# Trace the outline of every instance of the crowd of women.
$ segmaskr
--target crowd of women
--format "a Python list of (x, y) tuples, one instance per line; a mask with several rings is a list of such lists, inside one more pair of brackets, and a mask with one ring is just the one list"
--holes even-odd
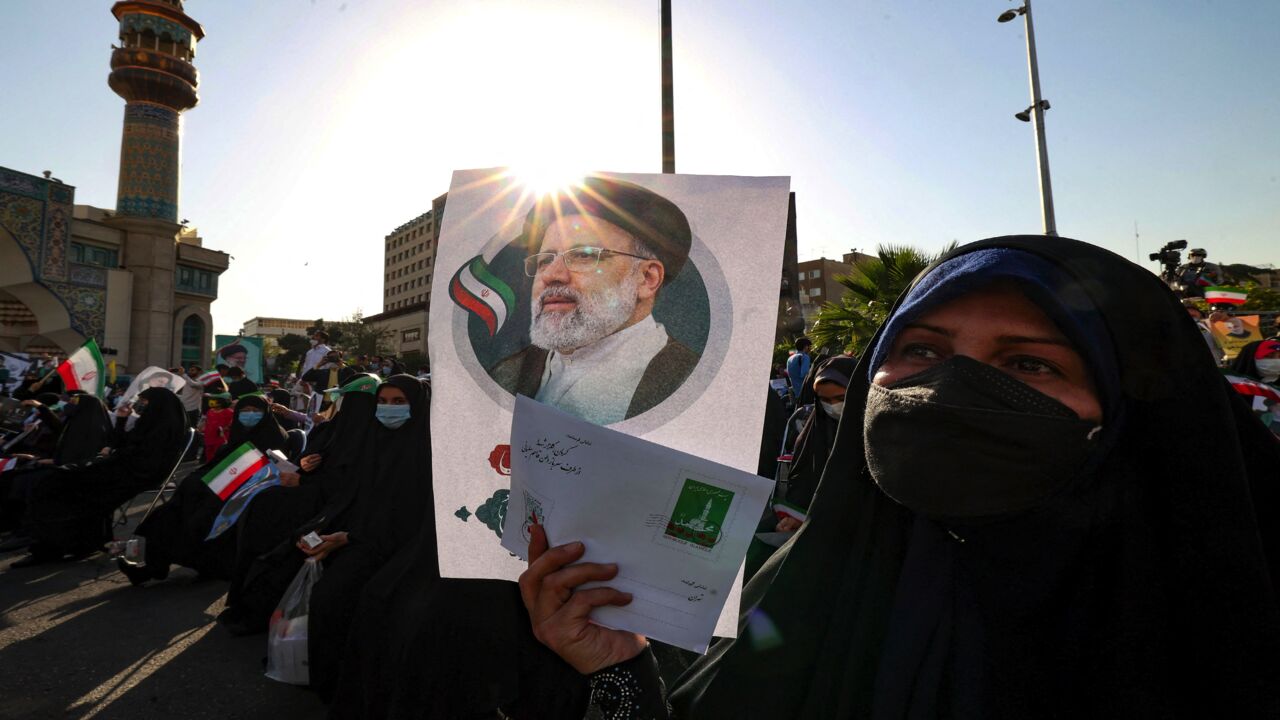
[[(349, 374), (333, 406), (302, 423), (279, 396), (245, 393), (230, 407), (226, 438), (135, 531), (146, 541), (141, 560), (120, 567), (140, 587), (163, 580), (174, 564), (229, 584), (221, 625), (236, 635), (262, 632), (290, 582), (306, 561), (324, 565), (309, 602), (310, 683), (336, 718), (757, 718), (1280, 717), (1280, 522), (1280, 444), (1224, 378), (1178, 300), (1150, 272), (1095, 246), (1060, 238), (1019, 235), (963, 245), (922, 273), (899, 299), (864, 355), (815, 361), (798, 395), (816, 405), (795, 441), (777, 503), (792, 512), (762, 518), (761, 535), (783, 540), (751, 551), (738, 638), (719, 640), (700, 658), (590, 621), (592, 608), (631, 600), (608, 585), (616, 566), (581, 562), (582, 542), (549, 548), (540, 527), (533, 526), (529, 567), (518, 583), (439, 578), (432, 505), (429, 383), (409, 375)], [(174, 393), (153, 388), (114, 418), (93, 395), (72, 395), (50, 461), (3, 474), (4, 516), (32, 536), (31, 563), (92, 552), (107, 536), (111, 510), (141, 490), (156, 488), (181, 450), (188, 422)], [(203, 482), (228, 453), (247, 444), (287, 456), (279, 485), (259, 493), (227, 533), (206, 539), (223, 503)], [(777, 442), (790, 430), (780, 397), (770, 392), (759, 471), (774, 472)], [(1235, 371), (1275, 385), (1280, 341), (1247, 347)]]

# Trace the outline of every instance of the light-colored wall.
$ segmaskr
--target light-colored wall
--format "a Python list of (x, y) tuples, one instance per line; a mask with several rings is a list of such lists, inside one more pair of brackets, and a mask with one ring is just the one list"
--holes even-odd
[(107, 305), (104, 323), (104, 346), (117, 349), (118, 354), (112, 357), (104, 357), (106, 361), (115, 360), (122, 370), (130, 366), (130, 349), (133, 285), (133, 274), (127, 270), (109, 269), (107, 273)]

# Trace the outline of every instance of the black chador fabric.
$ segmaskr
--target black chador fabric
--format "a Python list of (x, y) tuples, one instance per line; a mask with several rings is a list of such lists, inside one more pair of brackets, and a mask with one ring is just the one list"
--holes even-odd
[[(76, 402), (68, 405), (52, 458), (56, 466), (72, 465), (92, 461), (102, 449), (108, 446), (113, 425), (110, 414), (101, 400), (89, 394), (79, 394)], [(0, 474), (0, 531), (14, 529), (25, 511), (28, 496), (34, 486), (43, 478), (54, 474), (55, 467), (31, 467)]]
[(293, 546), (299, 537), (317, 527), (314, 519), (326, 505), (337, 498), (345, 481), (358, 482), (358, 473), (349, 471), (351, 465), (361, 459), (359, 451), (373, 431), (375, 395), (364, 392), (348, 392), (342, 397), (340, 411), (330, 420), (313, 429), (303, 455), (320, 455), (321, 465), (312, 472), (302, 471), (300, 485), (295, 488), (271, 488), (259, 494), (237, 522), (237, 559), (226, 603), (233, 616), (248, 629), (264, 629), (269, 615), (301, 564), (303, 555)]
[[(1280, 717), (1280, 616), (1276, 596), (1280, 534), (1273, 510), (1280, 505), (1280, 450), (1223, 381), (1177, 299), (1150, 272), (1098, 247), (1062, 238), (1021, 236), (986, 240), (957, 249), (945, 261), (988, 248), (1012, 248), (1033, 255), (1071, 278), (1073, 290), (1095, 309), (1114, 352), (1116, 410), (1103, 424), (1118, 423), (1108, 451), (1064, 491), (1032, 510), (988, 523), (950, 523), (917, 515), (884, 494), (868, 473), (862, 428), (872, 355), (862, 358), (849, 386), (843, 420), (804, 529), (747, 584), (738, 639), (720, 641), (677, 684), (671, 697), (678, 718), (729, 717), (883, 718), (1128, 717), (1137, 718)], [(1196, 452), (1171, 452), (1170, 441), (1195, 437)]]
[(26, 523), (37, 541), (32, 553), (55, 555), (59, 550), (77, 552), (97, 548), (106, 538), (110, 514), (118, 506), (144, 490), (156, 488), (171, 469), (182, 447), (187, 429), (186, 415), (179, 398), (167, 389), (151, 387), (138, 397), (146, 403), (146, 408), (133, 429), (119, 435), (111, 455), (81, 465), (60, 468), (32, 488)]
[(337, 496), (327, 504), (317, 522), (320, 534), (347, 531), (349, 543), (326, 558), (323, 577), (312, 591), (308, 631), (311, 686), (326, 700), (333, 696), (345, 655), (345, 645), (360, 598), (372, 577), (398, 553), (411, 548), (420, 530), (433, 516), (430, 474), (429, 399), (426, 385), (410, 375), (394, 375), (383, 383), (401, 390), (409, 401), (410, 420), (394, 430), (375, 422), (362, 447), (357, 449), (355, 460), (344, 469), (345, 479)]
[[(824, 411), (815, 395), (815, 408), (809, 416), (796, 439), (792, 463), (788, 475), (787, 501), (801, 508), (809, 507), (827, 461), (835, 444), (836, 432), (839, 421), (831, 417)], [(852, 357), (836, 356), (817, 364), (809, 380), (811, 385), (821, 368), (832, 367), (844, 375), (851, 376), (858, 361)]]
[(75, 402), (67, 405), (64, 422), (53, 457), (56, 465), (75, 464), (93, 459), (108, 443), (112, 429), (111, 415), (102, 400), (90, 394), (79, 394)]
[(416, 456), (412, 480), (422, 493), (416, 517), (404, 519), (417, 527), (414, 540), (404, 545), (368, 582), (360, 598), (343, 655), (341, 675), (331, 701), (330, 718), (435, 718), (494, 717), (499, 706), (509, 718), (580, 718), (585, 709), (586, 679), (535, 640), (516, 585), (505, 581), (441, 579), (439, 575), (431, 470), (429, 422), (414, 431), (424, 451)]
[[(208, 462), (190, 473), (179, 482), (173, 496), (136, 528), (135, 534), (146, 538), (146, 573), (155, 578), (165, 578), (172, 563), (197, 569), (203, 576), (224, 579), (229, 578), (236, 554), (235, 532), (227, 532), (211, 541), (205, 540), (222, 506), (222, 500), (203, 483), (204, 476), (230, 453), (248, 442), (261, 451), (284, 448), (286, 435), (267, 408), (267, 403), (261, 396), (246, 396), (236, 403), (227, 443)], [(240, 413), (247, 409), (264, 413), (264, 417), (251, 429), (240, 423)]]

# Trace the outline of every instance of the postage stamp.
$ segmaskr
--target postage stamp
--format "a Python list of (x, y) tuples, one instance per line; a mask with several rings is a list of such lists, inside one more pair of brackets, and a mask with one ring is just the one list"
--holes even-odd
[(709, 550), (715, 548), (722, 538), (724, 525), (735, 496), (734, 492), (690, 478), (684, 478), (664, 532), (665, 536)]

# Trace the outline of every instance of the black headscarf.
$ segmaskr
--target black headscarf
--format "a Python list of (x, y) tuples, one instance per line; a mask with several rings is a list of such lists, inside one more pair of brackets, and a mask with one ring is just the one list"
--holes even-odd
[[(790, 503), (806, 509), (809, 505), (835, 442), (838, 421), (830, 417), (819, 405), (815, 394), (815, 408), (810, 414), (796, 439), (791, 468), (788, 474), (789, 482), (786, 499)], [(833, 369), (846, 378), (852, 377), (858, 359), (845, 356), (836, 356), (823, 361), (810, 375), (809, 393), (813, 393), (812, 383), (824, 369)]]
[[(238, 448), (246, 442), (252, 442), (257, 449), (264, 452), (271, 449), (282, 449), (287, 445), (288, 436), (275, 417), (270, 411), (268, 402), (263, 396), (249, 395), (240, 398), (235, 404), (233, 410), (234, 415), (227, 441), (217, 454), (215, 460), (219, 460), (228, 453)], [(240, 412), (248, 407), (264, 412), (263, 418), (252, 428), (247, 428), (240, 423), (239, 416)]]
[(146, 406), (132, 430), (126, 433), (121, 444), (114, 453), (114, 457), (121, 462), (137, 477), (157, 478), (171, 469), (184, 442), (188, 428), (188, 421), (184, 407), (178, 397), (166, 388), (150, 388), (139, 394), (138, 399), (146, 401)]
[[(1062, 238), (1017, 235), (959, 247), (941, 262), (986, 248), (1013, 248), (1038, 256), (1066, 274), (1099, 315), (1113, 350), (1119, 380), (1113, 398), (1124, 421), (1092, 474), (1043, 507), (1004, 521), (967, 529), (963, 543), (932, 521), (917, 516), (882, 493), (867, 472), (862, 423), (873, 353), (866, 353), (852, 377), (835, 445), (804, 528), (768, 562), (745, 589), (739, 639), (721, 641), (680, 680), (671, 698), (681, 717), (1151, 717), (1274, 717), (1280, 715), (1280, 619), (1274, 578), (1280, 577), (1280, 529), (1267, 511), (1280, 504), (1280, 451), (1221, 378), (1179, 303), (1156, 276), (1105, 250)], [(1170, 452), (1170, 439), (1196, 437), (1196, 452)]]
[(112, 424), (111, 416), (102, 400), (86, 393), (78, 393), (75, 402), (68, 404), (65, 410), (65, 418), (63, 428), (53, 458), (57, 465), (76, 463), (91, 459), (108, 445)]

